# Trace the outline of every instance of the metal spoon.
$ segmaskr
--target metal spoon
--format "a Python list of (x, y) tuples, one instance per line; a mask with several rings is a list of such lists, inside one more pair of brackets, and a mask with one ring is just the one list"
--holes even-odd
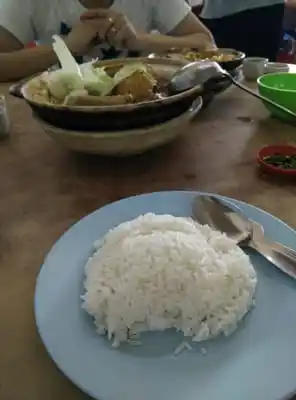
[(217, 80), (225, 78), (232, 82), (236, 86), (242, 90), (255, 97), (290, 115), (291, 117), (296, 118), (296, 113), (277, 103), (253, 91), (235, 80), (230, 73), (225, 70), (216, 62), (208, 60), (203, 61), (193, 62), (182, 67), (174, 74), (169, 83), (168, 89), (171, 94), (176, 94), (185, 91), (194, 87), (200, 87), (200, 91), (204, 85)]
[(269, 240), (265, 237), (262, 225), (249, 219), (243, 215), (240, 209), (234, 206), (227, 205), (226, 203), (213, 196), (201, 195), (195, 197), (192, 206), (193, 217), (201, 224), (206, 224), (215, 229), (225, 233), (229, 237), (236, 241), (236, 243), (242, 247), (249, 247), (254, 249), (283, 272), (295, 279), (296, 279), (296, 251), (285, 246), (277, 242)]

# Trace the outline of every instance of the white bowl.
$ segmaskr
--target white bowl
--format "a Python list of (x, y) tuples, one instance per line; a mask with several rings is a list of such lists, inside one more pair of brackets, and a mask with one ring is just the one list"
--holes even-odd
[(265, 66), (265, 74), (281, 72), (289, 72), (290, 68), (288, 64), (284, 63), (274, 62), (267, 62)]
[(191, 119), (202, 109), (202, 98), (198, 97), (191, 108), (177, 117), (160, 124), (138, 129), (107, 132), (97, 132), (65, 130), (51, 125), (35, 116), (36, 120), (45, 132), (53, 139), (57, 141), (63, 146), (71, 150), (86, 153), (90, 153), (102, 155), (125, 156), (142, 153), (153, 148), (160, 146), (171, 141), (177, 137), (187, 132)]

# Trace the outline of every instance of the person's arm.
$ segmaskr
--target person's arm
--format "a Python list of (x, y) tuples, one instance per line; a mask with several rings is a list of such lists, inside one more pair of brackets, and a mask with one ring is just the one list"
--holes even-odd
[(19, 79), (33, 74), (48, 68), (56, 61), (53, 51), (50, 47), (42, 46), (32, 49), (25, 49), (25, 45), (34, 40), (34, 30), (32, 25), (31, 10), (31, 4), (30, 0), (2, 0), (0, 4), (0, 81), (7, 81)]
[(155, 51), (165, 50), (169, 48), (181, 48), (188, 47), (200, 49), (211, 48), (215, 48), (214, 40), (212, 34), (192, 12), (190, 6), (183, 0), (170, 0), (169, 6), (167, 0), (154, 0), (154, 5), (153, 22), (154, 26), (160, 33), (160, 35), (141, 34), (139, 41), (143, 48)]
[[(35, 48), (28, 49), (24, 47), (35, 39), (30, 6), (30, 0), (1, 0), (0, 7), (0, 81), (2, 82), (15, 80), (24, 78), (37, 73), (44, 71), (57, 62), (57, 58), (51, 46), (47, 46), (39, 45)], [(90, 44), (97, 35), (97, 26), (92, 21), (84, 22), (78, 21), (70, 33), (65, 39), (66, 44), (74, 55), (83, 55), (89, 50)]]
[(183, 0), (165, 0), (150, 0), (152, 4), (151, 7), (151, 15), (146, 17), (151, 18), (152, 22), (151, 29), (157, 30), (160, 34), (155, 34), (140, 32), (136, 30), (126, 16), (113, 10), (107, 9), (90, 9), (81, 15), (81, 21), (93, 21), (97, 26), (98, 36), (102, 42), (106, 41), (111, 45), (118, 48), (127, 48), (134, 51), (159, 52), (175, 48), (215, 49), (216, 47), (212, 34), (191, 11), (190, 6)]
[(191, 11), (175, 28), (166, 35), (160, 34), (138, 34), (138, 50), (159, 52), (174, 48), (184, 48), (207, 49), (215, 49), (215, 43), (212, 34), (207, 29)]
[(3, 28), (0, 27), (0, 80), (1, 82), (17, 80), (45, 70), (55, 63), (57, 60), (51, 46), (39, 46), (35, 48), (28, 49), (24, 49), (24, 46), (10, 33)]
[[(47, 69), (58, 62), (56, 55), (51, 46), (39, 45), (37, 47), (25, 49), (23, 45), (11, 34), (0, 27), (0, 81), (2, 82), (15, 80), (24, 78)], [(66, 44), (73, 55), (85, 55), (89, 50), (91, 41), (97, 37), (97, 28), (93, 21), (83, 22), (79, 21), (73, 28), (67, 37), (64, 38)]]

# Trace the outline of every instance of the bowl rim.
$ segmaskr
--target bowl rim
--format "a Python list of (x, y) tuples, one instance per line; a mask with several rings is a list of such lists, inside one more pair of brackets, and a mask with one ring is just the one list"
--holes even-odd
[(232, 60), (225, 62), (232, 62), (230, 61), (240, 60), (246, 58), (246, 53), (242, 52), (242, 51), (231, 48), (224, 48), (222, 47), (217, 49), (218, 53), (220, 50), (221, 52), (225, 51), (227, 53), (231, 53), (237, 56), (236, 57), (236, 58)]
[(168, 127), (184, 120), (190, 120), (202, 110), (203, 100), (201, 96), (198, 96), (191, 106), (186, 110), (179, 115), (173, 118), (158, 124), (131, 129), (122, 130), (106, 131), (105, 130), (99, 131), (76, 131), (73, 129), (64, 129), (53, 125), (43, 120), (39, 117), (37, 115), (33, 115), (33, 117), (44, 129), (47, 127), (50, 129), (55, 131), (55, 133), (65, 135), (69, 137), (89, 138), (91, 137), (100, 139), (102, 136), (106, 138), (115, 139), (119, 136), (142, 136), (148, 134), (152, 131), (158, 130), (164, 127)]
[(274, 144), (276, 145), (267, 145), (260, 149), (257, 155), (257, 160), (259, 164), (263, 169), (267, 171), (275, 174), (282, 175), (296, 176), (296, 169), (285, 169), (278, 167), (276, 167), (272, 165), (265, 162), (264, 159), (263, 153), (269, 150), (270, 151), (270, 155), (274, 154), (277, 152), (281, 153), (283, 151), (282, 155), (286, 154), (283, 152), (288, 149), (294, 151), (296, 155), (296, 145), (292, 145), (286, 144), (278, 145)]
[[(235, 49), (229, 48), (217, 48), (217, 52), (219, 53), (219, 52), (223, 53), (224, 50), (224, 52), (229, 54), (230, 53), (236, 56), (234, 59), (227, 61), (220, 61), (218, 62), (222, 64), (225, 63), (230, 63), (244, 60), (246, 57), (246, 53), (243, 52)], [(184, 47), (183, 49), (179, 48), (172, 48), (167, 51), (165, 51), (162, 53), (151, 53), (147, 56), (151, 59), (155, 59), (160, 57), (165, 58), (166, 56), (175, 54), (176, 55), (182, 55), (182, 51), (188, 47)], [(203, 52), (198, 50), (192, 47), (187, 48), (192, 51), (194, 51), (202, 53)], [(208, 51), (208, 52), (212, 52), (211, 50), (205, 50), (205, 54)]]
[[(225, 52), (234, 54), (238, 56), (239, 57), (245, 56), (247, 55), (243, 52), (232, 48), (224, 47), (217, 48), (217, 50), (210, 50), (212, 49), (206, 50), (200, 50), (196, 48), (192, 47), (187, 47), (185, 46), (181, 48), (174, 48), (174, 47), (168, 50), (163, 52), (164, 56), (166, 54), (173, 54), (171, 53), (178, 54), (183, 54), (179, 52), (181, 52), (188, 49), (194, 51), (201, 53), (208, 53), (217, 52), (217, 53), (225, 51)], [(162, 53), (150, 53), (151, 56), (155, 54), (155, 58), (160, 57)]]
[(285, 71), (277, 71), (279, 72), (274, 72), (262, 75), (261, 76), (257, 78), (257, 84), (259, 87), (263, 87), (267, 89), (271, 89), (272, 91), (279, 92), (287, 92), (291, 93), (296, 92), (296, 89), (288, 89), (276, 88), (268, 85), (262, 82), (262, 80), (266, 77), (275, 76), (290, 75), (295, 76), (295, 80), (296, 78), (296, 73), (293, 73)]
[[(35, 106), (59, 111), (80, 112), (90, 113), (101, 112), (125, 112), (132, 111), (144, 108), (148, 109), (160, 105), (164, 105), (174, 103), (184, 98), (197, 94), (202, 92), (202, 85), (197, 86), (178, 94), (150, 101), (119, 105), (109, 105), (87, 106), (74, 106), (59, 104), (42, 103), (33, 99), (28, 93), (30, 85), (35, 81), (39, 80), (44, 72), (28, 80), (21, 88), (21, 92), (25, 101)], [(135, 57), (131, 58), (121, 58), (109, 60), (98, 61), (94, 63), (103, 66), (111, 64), (125, 64), (137, 62), (144, 62), (148, 64), (161, 65), (165, 65), (175, 67), (181, 67), (187, 64), (188, 62), (181, 60), (172, 60), (159, 57), (155, 58), (141, 57)]]
[(282, 62), (270, 62), (270, 61), (266, 63), (266, 67), (272, 67), (276, 69), (279, 68), (277, 69), (286, 68), (290, 68), (288, 63)]

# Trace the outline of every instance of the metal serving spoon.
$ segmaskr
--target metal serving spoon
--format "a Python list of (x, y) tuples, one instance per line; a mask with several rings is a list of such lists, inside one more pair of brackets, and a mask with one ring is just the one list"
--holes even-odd
[(204, 60), (190, 63), (179, 69), (172, 77), (168, 85), (168, 89), (171, 94), (177, 94), (197, 86), (201, 87), (206, 84), (225, 78), (232, 82), (236, 86), (242, 90), (255, 97), (290, 115), (291, 117), (296, 118), (296, 114), (292, 111), (277, 103), (255, 92), (238, 82), (233, 78), (231, 74), (222, 68), (216, 61)]
[(295, 279), (296, 279), (296, 251), (285, 246), (277, 242), (269, 240), (265, 237), (262, 225), (249, 219), (243, 215), (241, 210), (237, 207), (228, 205), (214, 196), (201, 195), (195, 197), (192, 206), (193, 217), (201, 224), (206, 224), (215, 229), (225, 233), (229, 237), (235, 240), (237, 244), (243, 247), (249, 247), (254, 249), (283, 272)]

